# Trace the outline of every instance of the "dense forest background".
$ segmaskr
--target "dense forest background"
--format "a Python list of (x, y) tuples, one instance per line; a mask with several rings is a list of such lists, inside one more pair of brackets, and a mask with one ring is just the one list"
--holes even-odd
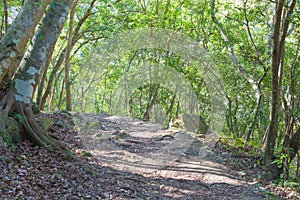
[[(211, 124), (212, 95), (207, 85), (205, 71), (197, 70), (197, 66), (188, 60), (164, 49), (150, 48), (134, 49), (123, 54), (102, 67), (97, 60), (101, 55), (101, 45), (115, 36), (133, 30), (140, 30), (160, 28), (175, 34), (179, 33), (197, 43), (209, 58), (220, 75), (224, 101), (220, 102), (226, 107), (225, 120), (221, 135), (235, 140), (239, 146), (252, 145), (263, 156), (266, 167), (273, 166), (274, 162), (283, 170), (284, 179), (296, 180), (300, 178), (300, 157), (298, 153), (300, 141), (299, 120), (300, 99), (299, 86), (300, 62), (299, 64), (300, 30), (299, 0), (262, 1), (254, 0), (183, 0), (179, 1), (171, 0), (162, 1), (146, 0), (111, 1), (75, 0), (68, 3), (70, 11), (57, 35), (57, 41), (49, 45), (46, 55), (35, 54), (43, 60), (43, 65), (38, 72), (37, 81), (29, 102), (22, 102), (31, 106), (34, 111), (40, 110), (45, 111), (63, 110), (85, 112), (119, 114), (161, 123), (165, 125), (184, 110), (181, 100), (170, 88), (158, 83), (146, 83), (138, 86), (128, 94), (116, 95), (115, 90), (120, 86), (119, 82), (130, 69), (134, 69), (146, 64), (166, 66), (182, 75), (189, 84), (197, 98), (197, 102), (195, 114), (200, 115), (202, 124)], [(7, 97), (11, 92), (12, 85), (18, 85), (22, 70), (18, 69), (34, 52), (31, 48), (40, 41), (45, 41), (47, 31), (51, 23), (37, 21), (36, 31), (23, 46), (16, 57), (11, 50), (22, 46), (18, 44), (19, 40), (9, 30), (18, 32), (20, 25), (11, 26), (21, 10), (27, 10), (28, 14), (33, 7), (25, 7), (32, 5), (38, 6), (44, 4), (53, 12), (53, 19), (65, 11), (57, 8), (60, 1), (17, 1), (3, 0), (0, 8), (1, 20), (1, 53), (0, 58), (1, 64), (2, 112), (7, 115), (6, 109), (10, 104)], [(8, 52), (13, 61), (6, 74), (4, 68), (8, 62), (3, 52)], [(22, 106), (16, 109), (24, 117), (31, 117)], [(125, 103), (115, 111), (115, 103), (125, 99)], [(36, 73), (33, 69), (25, 65), (27, 72)], [(38, 132), (33, 129), (31, 134)], [(42, 12), (40, 17), (48, 12)]]

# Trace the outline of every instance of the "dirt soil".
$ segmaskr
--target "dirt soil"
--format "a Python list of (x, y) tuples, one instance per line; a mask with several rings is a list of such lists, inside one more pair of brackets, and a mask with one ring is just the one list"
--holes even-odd
[[(54, 113), (41, 114), (36, 117), (42, 123), (44, 117), (54, 120), (49, 129), (50, 136), (61, 140), (72, 150), (73, 154), (51, 151), (33, 146), (27, 140), (22, 140), (11, 149), (0, 148), (0, 199), (17, 199), (24, 200), (49, 199), (86, 200), (109, 199), (116, 200), (151, 199), (172, 200), (180, 199), (211, 200), (216, 199), (229, 200), (242, 200), (281, 199), (277, 196), (285, 197), (283, 199), (295, 199), (296, 194), (291, 191), (275, 189), (278, 194), (281, 190), (282, 195), (273, 195), (256, 179), (259, 173), (254, 161), (247, 159), (239, 159), (231, 160), (230, 155), (222, 145), (215, 145), (215, 141), (210, 142), (206, 138), (196, 140), (193, 134), (182, 131), (172, 131), (163, 129), (160, 125), (124, 117), (110, 116), (106, 114), (92, 114), (58, 112)], [(236, 169), (230, 167), (227, 163), (233, 163)]]
[[(118, 171), (122, 174), (124, 172), (134, 174), (132, 177), (127, 177), (127, 180), (132, 183), (138, 184), (138, 188), (135, 186), (126, 189), (134, 192), (131, 198), (136, 199), (236, 199), (238, 200), (243, 199), (252, 200), (267, 199), (256, 187), (249, 185), (249, 183), (235, 171), (229, 170), (223, 163), (222, 158), (218, 157), (213, 151), (213, 142), (209, 142), (204, 139), (200, 140), (196, 139), (191, 135), (180, 130), (176, 132), (163, 129), (160, 125), (126, 117), (110, 116), (104, 114), (100, 115), (78, 113), (74, 114), (77, 127), (80, 133), (79, 136), (88, 152), (89, 152), (100, 161), (102, 166), (109, 167)], [(139, 187), (145, 187), (141, 191)]]

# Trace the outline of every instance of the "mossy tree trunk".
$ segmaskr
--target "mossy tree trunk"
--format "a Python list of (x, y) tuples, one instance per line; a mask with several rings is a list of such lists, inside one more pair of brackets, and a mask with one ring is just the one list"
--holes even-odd
[(35, 28), (41, 19), (50, 0), (27, 0), (24, 4), (22, 8), (16, 18), (12, 23), (7, 31), (1, 39), (0, 48), (0, 80), (1, 82), (9, 70), (10, 71), (14, 63), (17, 58), (24, 55), (24, 50), (29, 40), (33, 37)]
[[(63, 150), (68, 150), (64, 145), (47, 135), (38, 124), (34, 117), (32, 110), (32, 100), (35, 89), (39, 81), (39, 79), (45, 65), (46, 59), (56, 42), (66, 20), (69, 9), (72, 3), (72, 0), (56, 0), (51, 3), (43, 20), (42, 21), (42, 25), (38, 30), (33, 41), (33, 45), (30, 51), (27, 52), (25, 57), (14, 77), (12, 84), (8, 93), (1, 101), (2, 109), (6, 111), (6, 115), (2, 115), (1, 118), (5, 119), (8, 113), (11, 109), (15, 109), (18, 113), (22, 115), (24, 124), (26, 130), (26, 134), (34, 144), (52, 149)], [(3, 124), (6, 120), (2, 120)]]

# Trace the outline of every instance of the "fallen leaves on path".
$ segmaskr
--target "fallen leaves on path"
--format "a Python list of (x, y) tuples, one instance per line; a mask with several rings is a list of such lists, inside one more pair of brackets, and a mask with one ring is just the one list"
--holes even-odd
[[(53, 118), (53, 123), (50, 134), (64, 141), (73, 152), (74, 156), (68, 157), (60, 152), (52, 152), (41, 148), (35, 147), (26, 141), (16, 144), (16, 149), (12, 151), (1, 149), (0, 164), (0, 199), (68, 199), (72, 200), (81, 199), (183, 199), (240, 199), (244, 197), (248, 199), (265, 199), (257, 188), (247, 185), (239, 184), (244, 182), (236, 175), (228, 173), (222, 174), (223, 165), (214, 159), (206, 161), (200, 169), (198, 164), (193, 165), (189, 163), (185, 166), (185, 157), (164, 169), (156, 169), (146, 170), (139, 173), (117, 167), (112, 163), (107, 163), (96, 157), (86, 150), (80, 138), (77, 131), (72, 130), (72, 117), (67, 113), (42, 114), (37, 118), (48, 117)], [(131, 139), (126, 141), (123, 137), (128, 131), (118, 130), (120, 129), (112, 119), (105, 127), (98, 126), (97, 124), (92, 124), (94, 128), (105, 128), (114, 131), (121, 131), (124, 144), (130, 143), (129, 150), (133, 151), (132, 144), (140, 148), (140, 153), (147, 148), (142, 146), (146, 140)], [(156, 148), (155, 144), (149, 143), (152, 147), (150, 148)], [(139, 131), (144, 131), (141, 124)], [(226, 179), (233, 181), (226, 184)]]

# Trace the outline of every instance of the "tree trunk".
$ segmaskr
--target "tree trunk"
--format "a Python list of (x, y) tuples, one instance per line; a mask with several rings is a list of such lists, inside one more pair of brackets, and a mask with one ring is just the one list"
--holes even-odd
[(285, 0), (278, 0), (275, 13), (274, 20), (273, 25), (274, 23), (274, 29), (272, 45), (272, 54), (271, 68), (272, 72), (271, 76), (272, 80), (272, 85), (271, 87), (272, 91), (271, 98), (270, 121), (269, 126), (266, 132), (266, 138), (264, 146), (265, 146), (264, 151), (264, 163), (266, 166), (270, 166), (274, 152), (275, 144), (277, 136), (278, 126), (278, 120), (279, 102), (280, 90), (279, 86), (281, 77), (282, 75), (279, 69), (281, 68), (283, 69), (284, 59), (283, 53), (284, 51), (286, 35), (288, 30), (289, 22), (288, 18), (290, 17), (294, 9), (296, 2), (296, 0), (291, 1), (287, 7), (287, 11), (285, 15), (283, 11), (285, 2)]
[(50, 64), (54, 50), (55, 46), (55, 44), (53, 44), (50, 48), (49, 52), (47, 54), (46, 59), (45, 66), (43, 70), (42, 75), (41, 74), (38, 86), (36, 102), (37, 106), (37, 109), (40, 110), (40, 106), (42, 91), (43, 93), (45, 82), (46, 84), (47, 76), (47, 72), (50, 65)]
[(168, 121), (166, 122), (170, 122), (172, 118), (171, 113), (172, 115), (172, 111), (174, 107), (176, 98), (176, 94), (175, 93), (172, 97), (171, 101), (167, 110), (166, 115)]
[(45, 106), (46, 100), (48, 96), (51, 92), (54, 81), (54, 79), (56, 75), (64, 60), (65, 56), (65, 48), (61, 53), (51, 73), (49, 78), (47, 86), (44, 93), (41, 98), (39, 102), (37, 98), (37, 102), (40, 110), (43, 110)]
[(6, 0), (3, 0), (3, 13), (1, 25), (0, 34), (0, 38), (2, 38), (2, 31), (3, 29), (5, 33), (8, 28), (8, 13), (7, 4)]
[(0, 82), (6, 74), (12, 67), (16, 58), (24, 53), (24, 50), (28, 42), (33, 36), (35, 28), (39, 22), (43, 15), (48, 4), (49, 4), (50, 0), (27, 0), (19, 13), (16, 18), (12, 23), (5, 34), (1, 39), (0, 48)]
[(148, 121), (150, 120), (150, 113), (154, 104), (155, 104), (157, 99), (159, 87), (161, 86), (157, 85), (154, 85), (150, 84), (149, 87), (150, 92), (149, 93), (148, 102), (146, 106), (146, 109), (143, 115), (143, 120)]
[[(53, 85), (56, 74), (63, 63), (65, 59), (67, 46), (65, 47), (60, 54), (58, 59), (50, 75), (47, 86), (43, 95), (42, 93), (43, 89), (39, 87), (37, 98), (38, 109), (43, 110), (45, 106), (47, 97), (48, 97), (52, 90)], [(81, 28), (83, 24), (91, 14), (92, 9), (94, 6), (96, 0), (92, 0), (90, 3), (89, 7), (82, 18), (79, 21), (74, 31), (72, 39), (72, 43), (71, 48), (75, 47), (74, 46), (78, 41), (82, 35), (80, 37), (79, 34), (80, 28)], [(78, 51), (81, 46), (82, 47), (80, 44), (80, 47), (77, 49)], [(43, 84), (42, 82), (41, 84), (39, 85)], [(44, 82), (43, 80), (41, 81)]]
[[(282, 92), (283, 107), (285, 114), (285, 129), (283, 145), (283, 153), (289, 155), (289, 157), (286, 157), (283, 161), (283, 176), (284, 180), (288, 180), (289, 178), (289, 164), (290, 162), (293, 158), (291, 153), (296, 153), (299, 151), (298, 150), (292, 147), (294, 151), (295, 152), (290, 152), (290, 145), (296, 141), (291, 141), (292, 133), (293, 135), (293, 130), (295, 125), (295, 121), (294, 112), (296, 108), (295, 107), (295, 102), (297, 102), (296, 97), (296, 93), (295, 95), (296, 90), (295, 85), (296, 87), (296, 73), (297, 63), (300, 47), (300, 39), (299, 39), (294, 61), (289, 71), (290, 71), (290, 89), (289, 94), (290, 98), (285, 98), (284, 92)], [(300, 134), (296, 130), (296, 134)]]
[(74, 15), (75, 13), (78, 0), (75, 0), (72, 6), (70, 13), (69, 25), (68, 34), (68, 42), (66, 50), (65, 63), (65, 84), (66, 94), (65, 99), (66, 97), (66, 110), (70, 111), (72, 110), (71, 95), (71, 86), (69, 76), (69, 71), (70, 65), (69, 63), (70, 59), (70, 55), (72, 48), (72, 43), (73, 27), (73, 23)]
[(7, 95), (4, 101), (1, 102), (8, 111), (14, 104), (17, 112), (22, 115), (27, 135), (34, 144), (52, 149), (67, 150), (67, 148), (63, 145), (46, 134), (37, 123), (33, 115), (31, 105), (32, 103), (33, 93), (38, 83), (39, 78), (45, 64), (46, 57), (51, 50), (51, 47), (55, 44), (64, 24), (70, 6), (73, 0), (63, 1), (65, 0), (55, 0), (48, 9), (47, 13), (42, 22), (42, 26), (37, 32), (33, 47), (29, 55), (24, 62), (24, 66), (20, 66), (14, 78), (12, 87), (10, 91)]

